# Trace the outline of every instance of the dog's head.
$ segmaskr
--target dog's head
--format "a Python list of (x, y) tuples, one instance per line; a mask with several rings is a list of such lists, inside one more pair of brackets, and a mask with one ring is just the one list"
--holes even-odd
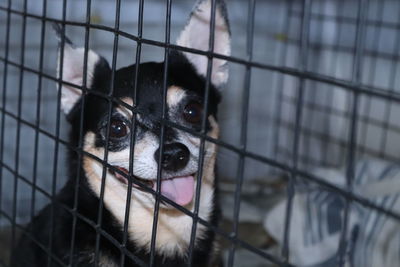
[[(208, 62), (207, 56), (187, 52), (171, 51), (168, 58), (168, 67), (165, 62), (157, 63), (144, 63), (119, 69), (113, 74), (107, 61), (92, 50), (88, 50), (86, 64), (84, 64), (85, 52), (83, 48), (75, 48), (68, 39), (64, 38), (64, 47), (60, 51), (58, 71), (63, 81), (61, 96), (62, 109), (67, 115), (73, 126), (72, 139), (77, 140), (82, 130), (84, 150), (103, 160), (107, 149), (107, 162), (110, 166), (106, 168), (95, 158), (85, 155), (83, 159), (83, 168), (93, 189), (97, 192), (105, 170), (106, 186), (117, 194), (126, 195), (129, 178), (133, 183), (132, 195), (147, 206), (154, 204), (154, 196), (135, 182), (156, 190), (157, 171), (161, 169), (161, 191), (163, 195), (181, 205), (187, 205), (193, 202), (197, 174), (199, 170), (200, 138), (195, 134), (191, 134), (168, 123), (164, 127), (164, 147), (160, 149), (160, 138), (162, 130), (163, 102), (165, 95), (165, 120), (182, 126), (196, 132), (200, 132), (202, 128), (202, 118), (206, 118), (206, 133), (213, 138), (218, 138), (218, 125), (216, 121), (217, 106), (220, 100), (220, 88), (227, 80), (228, 72), (225, 60), (214, 58), (212, 62), (211, 81), (207, 104), (205, 100), (206, 79)], [(209, 49), (211, 1), (207, 0), (198, 3), (191, 15), (188, 23), (178, 38), (177, 45), (204, 51)], [(217, 1), (216, 5), (214, 43), (214, 53), (230, 55), (230, 35), (225, 9), (222, 2)], [(203, 182), (212, 184), (216, 149), (214, 144), (206, 142), (204, 151)], [(87, 93), (82, 98), (82, 90), (72, 85), (81, 86), (86, 83)], [(164, 74), (167, 66), (166, 91), (164, 95)], [(112, 87), (113, 100), (107, 99)], [(83, 114), (83, 128), (80, 127), (81, 114)], [(132, 176), (127, 175), (131, 169)]]

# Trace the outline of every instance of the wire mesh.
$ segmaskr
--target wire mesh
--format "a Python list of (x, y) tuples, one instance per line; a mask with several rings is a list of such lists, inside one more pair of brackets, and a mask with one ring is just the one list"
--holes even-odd
[[(341, 229), (332, 266), (344, 266), (353, 260), (350, 255), (353, 248), (352, 210), (361, 207), (399, 223), (400, 213), (395, 207), (373, 199), (359, 190), (357, 165), (362, 158), (369, 157), (399, 164), (399, 85), (400, 3), (388, 0), (271, 1), (268, 5), (261, 1), (226, 1), (231, 20), (233, 51), (240, 51), (229, 56), (214, 52), (217, 0), (211, 0), (208, 48), (204, 51), (174, 44), (171, 39), (175, 33), (174, 12), (190, 4), (182, 1), (117, 1), (111, 4), (104, 1), (78, 1), (83, 8), (81, 20), (71, 19), (71, 2), (42, 0), (40, 5), (29, 0), (0, 2), (2, 47), (0, 58), (2, 65), (0, 164), (0, 227), (7, 237), (0, 237), (9, 254), (0, 255), (0, 266), (10, 266), (11, 251), (16, 245), (18, 236), (22, 234), (47, 255), (47, 266), (75, 266), (77, 221), (83, 221), (95, 231), (93, 266), (102, 266), (102, 244), (109, 242), (119, 254), (118, 266), (156, 266), (160, 264), (156, 246), (159, 227), (160, 205), (166, 203), (192, 220), (185, 265), (197, 267), (194, 253), (199, 227), (204, 227), (224, 243), (223, 266), (245, 266), (239, 252), (244, 250), (259, 258), (263, 266), (298, 266), (291, 250), (296, 235), (293, 231), (294, 206), (297, 197), (311, 188), (321, 188), (339, 197), (344, 203), (343, 213), (339, 217)], [(139, 181), (128, 179), (121, 235), (103, 230), (103, 216), (108, 216), (104, 201), (108, 170), (123, 176), (128, 175), (109, 163), (109, 127), (106, 132), (106, 143), (103, 157), (99, 157), (85, 150), (84, 138), (86, 98), (93, 95), (107, 101), (108, 126), (115, 103), (133, 113), (130, 126), (129, 178), (134, 174), (134, 151), (137, 128), (137, 116), (144, 116), (136, 108), (138, 81), (143, 55), (152, 53), (152, 49), (159, 49), (159, 58), (164, 62), (158, 160), (156, 190), (149, 188)], [(208, 57), (204, 93), (204, 114), (208, 113), (214, 59), (227, 60), (231, 66), (231, 80), (228, 85), (239, 89), (222, 93), (232, 102), (222, 103), (222, 107), (231, 106), (227, 111), (221, 110), (221, 117), (232, 117), (233, 123), (221, 120), (222, 138), (216, 139), (207, 134), (207, 116), (202, 116), (200, 132), (170, 120), (166, 114), (170, 51), (179, 51)], [(286, 190), (279, 190), (279, 197), (285, 199), (282, 240), (277, 251), (253, 243), (241, 235), (241, 218), (246, 190), (258, 180), (269, 181), (278, 179)], [(181, 206), (162, 194), (161, 189), (163, 152), (167, 128), (172, 128), (200, 139), (198, 165), (193, 211)], [(232, 190), (223, 193), (234, 199), (231, 207), (222, 206), (223, 214), (232, 208), (232, 223), (228, 228), (225, 224), (216, 225), (199, 215), (205, 148), (206, 143), (215, 144), (221, 151), (223, 166), (219, 171), (221, 185), (233, 184)], [(83, 31), (83, 79), (81, 87), (63, 80), (64, 49), (60, 50), (60, 68), (55, 75), (48, 65), (55, 65), (56, 46), (50, 46), (50, 23), (58, 23), (62, 33)], [(132, 191), (138, 186), (155, 197), (148, 259), (144, 259), (130, 249), (129, 227), (131, 219)], [(86, 157), (102, 165), (100, 196), (95, 221), (78, 212), (83, 160)], [(111, 82), (109, 92), (92, 91), (86, 81), (89, 52), (92, 46), (111, 51)], [(81, 91), (78, 144), (73, 145), (68, 141), (61, 112), (62, 88), (66, 85)], [(136, 64), (131, 106), (114, 96), (116, 70), (128, 61)], [(71, 217), (71, 233), (68, 256), (61, 258), (53, 253), (57, 237), (54, 233), (57, 208), (66, 211)], [(66, 150), (77, 156), (72, 206), (59, 202), (57, 194), (65, 182), (66, 168), (59, 163), (65, 160)], [(42, 243), (24, 226), (50, 201), (50, 225), (48, 242)], [(155, 5), (163, 10), (156, 20), (161, 30), (154, 30), (156, 37), (146, 30), (147, 6)], [(326, 172), (332, 168), (343, 169), (344, 185), (326, 179), (321, 169)], [(124, 7), (127, 3), (137, 11), (136, 32), (132, 32)], [(93, 15), (107, 6), (112, 8), (112, 24)], [(33, 34), (29, 32), (31, 25), (39, 25), (37, 47), (32, 46)], [(264, 60), (265, 41), (273, 44), (271, 55)], [(235, 37), (235, 26), (242, 27), (241, 37)], [(68, 40), (61, 38), (60, 47), (64, 47)], [(268, 21), (262, 11), (277, 21)], [(278, 24), (279, 32), (268, 32)], [(56, 115), (51, 119), (43, 118), (50, 113)], [(235, 156), (225, 158), (225, 151)], [(49, 109), (48, 99), (55, 101)], [(57, 9), (60, 15), (50, 14)], [(52, 90), (55, 82), (59, 90)], [(265, 182), (261, 187), (271, 187)]]

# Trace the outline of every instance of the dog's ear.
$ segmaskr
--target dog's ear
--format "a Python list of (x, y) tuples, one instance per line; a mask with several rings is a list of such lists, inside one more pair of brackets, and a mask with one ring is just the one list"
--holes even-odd
[[(53, 24), (53, 27), (60, 41), (60, 44), (58, 53), (57, 70), (57, 77), (62, 78), (61, 97), (61, 105), (64, 112), (67, 116), (71, 110), (81, 97), (83, 91), (79, 87), (83, 85), (83, 79), (86, 72), (86, 88), (91, 88), (92, 84), (96, 65), (99, 63), (102, 58), (97, 54), (91, 50), (88, 51), (87, 58), (86, 71), (84, 68), (85, 48), (81, 47), (75, 47), (73, 43), (62, 33), (61, 27), (57, 24)], [(66, 84), (67, 82), (76, 86)]]
[[(177, 45), (205, 51), (209, 50), (211, 14), (212, 5), (213, 1), (216, 1), (215, 20), (215, 26), (214, 37), (214, 53), (230, 56), (230, 32), (226, 7), (224, 1), (225, 0), (199, 0), (196, 5), (190, 16), (187, 24), (177, 40)], [(212, 58), (212, 66), (211, 81), (215, 87), (219, 87), (227, 82), (228, 76), (227, 60)], [(208, 60), (206, 56), (187, 52), (183, 53), (189, 61), (193, 64), (197, 72), (204, 77), (206, 76)]]

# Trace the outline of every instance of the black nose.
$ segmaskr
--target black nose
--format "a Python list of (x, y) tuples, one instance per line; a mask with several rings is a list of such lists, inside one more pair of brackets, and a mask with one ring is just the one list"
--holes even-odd
[[(169, 171), (174, 171), (174, 172), (182, 169), (186, 166), (189, 160), (190, 154), (188, 148), (184, 145), (180, 143), (173, 143), (169, 144), (164, 145), (162, 161), (161, 164), (163, 169)], [(160, 152), (158, 148), (154, 154), (154, 157), (157, 162), (159, 161), (159, 154)]]

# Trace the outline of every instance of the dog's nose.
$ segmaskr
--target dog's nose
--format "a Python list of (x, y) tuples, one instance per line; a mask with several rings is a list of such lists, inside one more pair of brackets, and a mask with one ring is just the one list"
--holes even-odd
[[(184, 168), (187, 164), (189, 160), (190, 154), (190, 152), (188, 148), (184, 145), (180, 143), (173, 143), (169, 144), (164, 144), (163, 155), (161, 164), (163, 169), (169, 171), (173, 171), (175, 172)], [(157, 162), (159, 161), (159, 154), (160, 152), (158, 148), (154, 154), (154, 157)]]

